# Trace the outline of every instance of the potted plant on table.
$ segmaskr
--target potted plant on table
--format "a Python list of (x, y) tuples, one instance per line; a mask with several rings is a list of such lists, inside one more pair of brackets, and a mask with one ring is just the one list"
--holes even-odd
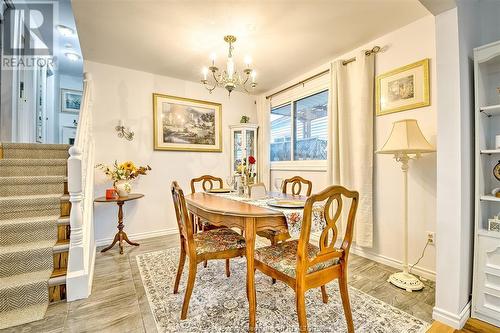
[(107, 165), (101, 163), (95, 166), (97, 168), (103, 170), (106, 176), (113, 181), (113, 186), (119, 197), (127, 197), (131, 190), (131, 180), (137, 179), (141, 175), (145, 175), (152, 169), (149, 165), (137, 167), (132, 161), (127, 161), (120, 164), (115, 160), (114, 164), (111, 167)]

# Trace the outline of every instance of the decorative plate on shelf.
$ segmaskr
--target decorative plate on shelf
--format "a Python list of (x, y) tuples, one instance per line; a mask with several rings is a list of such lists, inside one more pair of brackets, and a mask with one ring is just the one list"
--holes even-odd
[(221, 189), (211, 189), (206, 192), (210, 193), (230, 193), (231, 191), (231, 189), (219, 188)]
[(305, 201), (297, 200), (292, 200), (272, 199), (274, 200), (269, 200), (267, 203), (269, 206), (281, 208), (304, 208), (305, 204)]
[(500, 160), (496, 165), (493, 170), (493, 175), (494, 175), (496, 179), (500, 181)]

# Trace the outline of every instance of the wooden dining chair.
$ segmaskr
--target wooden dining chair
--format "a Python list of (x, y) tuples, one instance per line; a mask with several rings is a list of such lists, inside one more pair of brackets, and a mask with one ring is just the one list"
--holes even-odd
[[(203, 175), (196, 178), (191, 179), (190, 184), (191, 189), (191, 193), (197, 193), (196, 188), (197, 184), (201, 183), (201, 187), (204, 192), (214, 189), (219, 189), (223, 188), (223, 182), (222, 178), (217, 177), (209, 175)], [(210, 230), (213, 229), (220, 228), (222, 227), (215, 226), (209, 223), (208, 221), (202, 220), (198, 217), (195, 216), (194, 219), (196, 228), (202, 231)], [(195, 230), (196, 233), (199, 230)]]
[[(294, 195), (300, 195), (302, 192), (302, 187), (303, 183), (307, 188), (306, 192), (306, 196), (310, 196), (312, 191), (312, 182), (299, 176), (294, 176), (294, 177), (287, 179), (286, 178), (283, 182), (282, 189), (282, 193), (286, 194), (288, 193)], [(288, 192), (288, 187), (290, 187), (291, 192)]]
[(229, 228), (222, 228), (210, 230), (198, 233), (194, 233), (190, 214), (188, 212), (183, 191), (175, 180), (172, 184), (171, 189), (179, 231), (180, 239), (180, 253), (179, 264), (174, 285), (174, 294), (178, 293), (179, 284), (185, 262), (186, 256), (189, 258), (189, 271), (187, 284), (181, 314), (181, 320), (186, 319), (191, 295), (193, 290), (197, 269), (197, 265), (201, 262), (211, 259), (226, 259), (226, 277), (230, 276), (229, 258), (239, 257), (245, 255), (245, 239), (236, 232)]
[[(282, 281), (291, 287), (296, 292), (296, 303), (300, 332), (307, 332), (307, 322), (305, 304), (305, 294), (308, 289), (321, 287), (323, 303), (329, 302), (325, 284), (338, 278), (340, 293), (349, 333), (353, 333), (354, 331), (347, 284), (347, 270), (349, 250), (352, 242), (354, 224), (359, 198), (358, 192), (349, 190), (340, 186), (330, 186), (321, 192), (308, 198), (305, 205), (300, 237), (298, 240), (291, 240), (255, 250), (255, 267), (265, 274)], [(326, 223), (319, 240), (319, 247), (309, 243), (311, 230), (311, 224), (313, 216), (313, 205), (318, 202), (324, 202), (323, 215)], [(343, 215), (344, 198), (350, 201), (345, 234), (340, 248), (334, 247), (338, 235), (337, 222)]]
[[(312, 182), (299, 176), (295, 176), (284, 180), (282, 184), (282, 194), (300, 195), (302, 192), (302, 185), (307, 186), (305, 195), (310, 196), (312, 191)], [(272, 230), (263, 230), (256, 233), (260, 236), (266, 238), (270, 240), (272, 245), (277, 243), (288, 239), (291, 237), (289, 233), (284, 231), (279, 232)]]

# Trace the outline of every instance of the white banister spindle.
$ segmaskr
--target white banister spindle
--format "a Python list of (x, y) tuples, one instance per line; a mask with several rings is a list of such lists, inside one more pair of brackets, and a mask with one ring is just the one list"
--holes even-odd
[(78, 125), (74, 146), (69, 149), (68, 170), (68, 190), (71, 204), (70, 217), (71, 233), (66, 284), (68, 301), (85, 298), (90, 294), (92, 280), (91, 273), (94, 260), (95, 248), (92, 224), (93, 220), (93, 203), (94, 145), (92, 133), (92, 96), (91, 77), (89, 73), (84, 73), (84, 85)]

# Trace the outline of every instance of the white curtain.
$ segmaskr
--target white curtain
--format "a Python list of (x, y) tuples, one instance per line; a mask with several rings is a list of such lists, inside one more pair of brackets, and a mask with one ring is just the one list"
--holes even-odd
[(264, 183), (267, 189), (270, 190), (270, 154), (269, 150), (270, 134), (270, 100), (265, 98), (265, 95), (259, 95), (256, 100), (258, 128), (258, 154), (257, 158), (258, 174), (258, 178), (260, 182)]
[[(372, 204), (373, 160), (373, 113), (374, 55), (368, 56), (362, 51), (356, 55), (356, 61), (343, 65), (341, 60), (336, 61), (331, 64), (331, 78), (329, 124), (328, 157), (328, 179), (331, 184), (337, 184), (359, 192), (360, 198), (356, 217), (353, 241), (359, 246), (372, 247), (373, 243), (373, 208)], [(344, 218), (342, 224), (344, 231), (346, 219)]]

